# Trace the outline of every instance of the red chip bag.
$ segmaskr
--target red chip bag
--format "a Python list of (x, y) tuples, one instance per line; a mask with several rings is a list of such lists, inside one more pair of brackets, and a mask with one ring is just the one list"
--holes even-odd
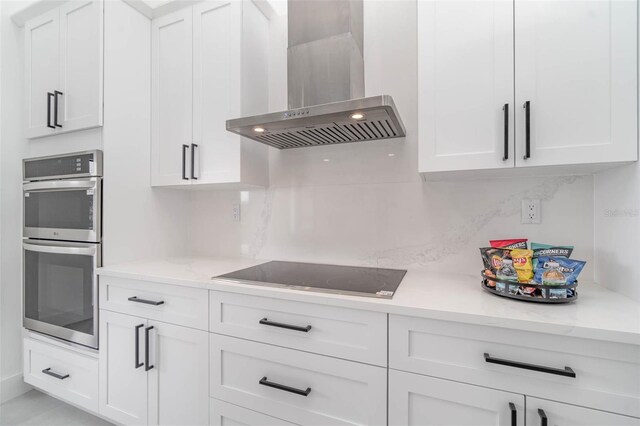
[(505, 240), (491, 240), (490, 243), (491, 247), (495, 248), (518, 249), (527, 249), (527, 239), (509, 239)]

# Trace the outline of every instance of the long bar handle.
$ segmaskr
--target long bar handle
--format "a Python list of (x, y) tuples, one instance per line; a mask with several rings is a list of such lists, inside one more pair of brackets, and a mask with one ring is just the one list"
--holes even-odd
[(54, 126), (57, 127), (63, 127), (62, 125), (58, 124), (58, 96), (63, 94), (64, 93), (57, 90), (55, 90), (54, 93)]
[(51, 124), (51, 101), (54, 96), (54, 94), (50, 92), (47, 92), (47, 127), (54, 129), (55, 129), (55, 126)]
[(151, 326), (150, 326), (145, 328), (145, 371), (148, 371), (154, 368), (154, 365), (150, 365), (149, 356), (149, 352), (150, 352), (149, 348), (150, 344), (149, 345), (150, 337), (149, 332), (155, 327)]
[(144, 299), (140, 299), (136, 296), (132, 296), (126, 300), (138, 303), (147, 304), (157, 306), (164, 304), (165, 302), (161, 300), (162, 301), (155, 301)]
[(139, 338), (139, 331), (143, 326), (144, 328), (144, 324), (140, 324), (135, 327), (135, 364), (134, 364), (136, 369), (144, 365), (143, 363), (139, 362), (139, 343), (140, 345)]
[(189, 180), (189, 178), (186, 173), (186, 152), (189, 148), (189, 145), (183, 144), (182, 147), (182, 179), (185, 180)]
[(69, 374), (66, 374), (62, 375), (51, 371), (51, 368), (47, 368), (43, 370), (42, 369), (42, 373), (53, 377), (60, 380), (63, 380), (70, 377)]
[(311, 393), (311, 388), (308, 387), (304, 390), (268, 381), (267, 377), (265, 375), (259, 382), (259, 384), (265, 386), (296, 394), (307, 397)]
[(540, 425), (543, 426), (547, 426), (547, 418), (546, 414), (543, 409), (538, 409), (538, 414), (540, 418)]
[(266, 318), (264, 318), (259, 321), (260, 324), (275, 327), (293, 330), (303, 332), (308, 332), (311, 330), (312, 326), (311, 325), (303, 326), (305, 327), (293, 325), (270, 321)]
[(503, 161), (507, 161), (509, 158), (509, 104), (505, 103), (503, 107), (504, 117), (504, 138), (503, 157)]
[(195, 157), (196, 153), (196, 148), (199, 149), (198, 145), (192, 142), (191, 147), (191, 179), (195, 180), (199, 179), (198, 178), (196, 171)]
[(551, 374), (574, 378), (576, 377), (576, 373), (569, 367), (566, 366), (562, 369), (550, 367), (543, 366), (515, 361), (491, 357), (488, 353), (484, 353), (485, 362), (490, 363), (529, 370)]
[(531, 109), (530, 105), (530, 101), (526, 101), (523, 106), (525, 110), (525, 151), (524, 160), (530, 159), (531, 155), (531, 137), (530, 128), (531, 120), (530, 113)]
[(511, 402), (509, 402), (509, 406), (511, 417), (511, 426), (517, 426), (517, 410), (515, 404)]

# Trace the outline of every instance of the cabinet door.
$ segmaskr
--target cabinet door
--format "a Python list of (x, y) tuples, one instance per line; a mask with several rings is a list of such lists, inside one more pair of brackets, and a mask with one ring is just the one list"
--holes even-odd
[[(557, 426), (640, 426), (640, 419), (610, 413), (577, 406), (533, 398), (526, 396), (527, 405), (526, 424), (530, 426), (542, 425)], [(544, 416), (546, 416), (546, 424), (544, 421)]]
[(190, 184), (190, 149), (192, 138), (192, 8), (185, 8), (152, 21), (152, 186)]
[[(516, 114), (517, 166), (534, 166), (593, 163), (637, 160), (637, 2), (632, 0), (555, 1), (515, 0), (516, 80)], [(530, 102), (530, 158), (524, 159), (526, 152), (526, 122), (524, 102)]]
[[(116, 313), (100, 309), (100, 391), (99, 395), (100, 405), (100, 414), (123, 424), (141, 425), (147, 423), (147, 376), (144, 365), (144, 330), (147, 325), (147, 321), (137, 317)], [(138, 357), (136, 357), (136, 342), (138, 346)]]
[[(514, 167), (513, 141), (514, 79), (513, 44), (513, 3), (509, 1), (435, 1), (418, 2), (418, 100), (419, 134), (419, 171), (426, 172), (501, 168)], [(508, 104), (506, 118), (504, 108)]]
[(293, 426), (294, 424), (235, 405), (231, 404), (212, 398), (210, 405), (210, 426), (241, 425), (254, 426)]
[(149, 321), (150, 331), (150, 363), (154, 366), (149, 372), (149, 425), (207, 425), (209, 421), (209, 385), (208, 333), (204, 331), (158, 322)]
[(95, 0), (93, 1), (73, 1), (63, 4), (60, 8), (60, 81), (56, 88), (62, 94), (58, 96), (58, 122), (61, 126), (61, 131), (70, 131), (94, 127), (102, 125), (103, 61), (103, 1)]
[(193, 131), (197, 157), (195, 175), (197, 179), (196, 183), (213, 183), (236, 182), (240, 180), (240, 141), (238, 136), (226, 131), (226, 120), (241, 116), (240, 106), (241, 96), (241, 47), (242, 1), (214, 0), (200, 3), (193, 7), (193, 60), (194, 66)]
[(59, 11), (57, 8), (32, 20), (25, 24), (25, 84), (26, 88), (25, 101), (25, 138), (32, 138), (52, 134), (55, 130), (51, 116), (53, 105), (52, 97), (59, 83)]
[[(393, 370), (389, 370), (389, 425), (414, 425), (427, 426), (456, 425), (460, 426), (465, 425), (473, 426), (524, 425), (524, 409), (525, 405), (524, 396), (477, 386)], [(509, 405), (513, 404), (515, 414)]]

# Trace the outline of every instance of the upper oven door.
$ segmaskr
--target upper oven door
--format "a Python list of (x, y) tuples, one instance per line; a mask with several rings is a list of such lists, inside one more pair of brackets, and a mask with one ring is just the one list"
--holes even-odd
[(100, 242), (101, 236), (101, 178), (87, 178), (85, 179), (62, 180), (25, 183), (23, 187), (24, 197), (24, 225), (23, 236), (29, 238), (91, 242)]

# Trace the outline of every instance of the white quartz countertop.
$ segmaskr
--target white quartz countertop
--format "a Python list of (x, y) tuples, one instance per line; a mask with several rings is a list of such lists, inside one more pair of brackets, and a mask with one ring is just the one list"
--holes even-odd
[(579, 298), (575, 303), (547, 305), (517, 301), (489, 294), (481, 288), (479, 275), (448, 275), (410, 268), (392, 299), (383, 299), (312, 292), (265, 286), (239, 284), (211, 278), (268, 261), (266, 260), (232, 259), (211, 259), (191, 258), (136, 262), (103, 267), (97, 271), (100, 275), (135, 279), (214, 290), (322, 304), (403, 315), (468, 323), (635, 344), (640, 344), (640, 303), (596, 284), (581, 282), (578, 289)]

